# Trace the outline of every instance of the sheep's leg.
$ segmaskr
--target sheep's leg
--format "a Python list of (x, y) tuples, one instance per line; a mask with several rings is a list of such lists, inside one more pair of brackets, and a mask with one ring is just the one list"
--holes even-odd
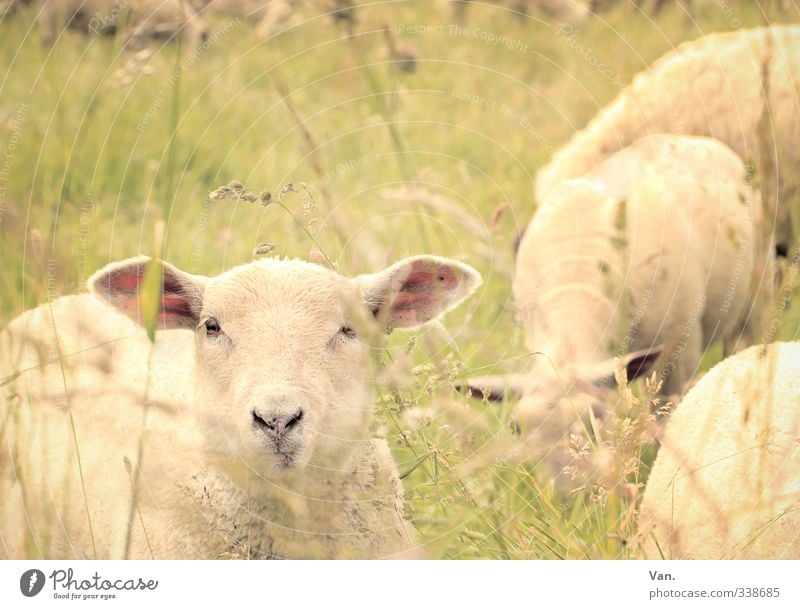
[(674, 340), (670, 355), (667, 359), (662, 375), (664, 381), (661, 391), (664, 395), (673, 395), (682, 394), (685, 387), (696, 373), (703, 355), (703, 332), (699, 320), (690, 320), (684, 327), (681, 335)]

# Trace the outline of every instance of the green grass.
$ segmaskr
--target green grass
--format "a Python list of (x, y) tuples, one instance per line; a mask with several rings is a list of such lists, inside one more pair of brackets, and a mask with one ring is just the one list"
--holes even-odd
[[(120, 50), (118, 41), (65, 33), (52, 49), (40, 45), (31, 10), (0, 20), (0, 146), (11, 165), (3, 176), (0, 227), (0, 323), (53, 296), (82, 290), (87, 276), (105, 263), (141, 253), (158, 255), (188, 271), (210, 275), (249, 260), (257, 243), (275, 242), (277, 255), (306, 256), (315, 243), (347, 274), (375, 271), (404, 256), (424, 252), (460, 258), (480, 269), (486, 282), (478, 295), (444, 321), (458, 347), (448, 345), (433, 329), (415, 342), (402, 335), (393, 336), (394, 367), (424, 365), (401, 387), (383, 387), (381, 405), (407, 490), (409, 514), (432, 556), (467, 558), (612, 558), (628, 556), (635, 494), (616, 484), (599, 493), (596, 485), (572, 496), (555, 491), (533, 462), (501, 457), (516, 444), (508, 429), (509, 406), (469, 404), (450, 390), (454, 376), (521, 369), (523, 352), (511, 305), (512, 241), (533, 213), (533, 178), (552, 153), (620, 91), (620, 85), (680, 42), (736, 25), (712, 3), (701, 4), (693, 24), (670, 8), (655, 22), (623, 5), (585, 24), (578, 37), (620, 80), (608, 78), (570, 48), (557, 26), (488, 6), (472, 6), (462, 27), (479, 28), (528, 47), (511, 51), (479, 37), (451, 35), (442, 2), (375, 2), (360, 8), (353, 36), (327, 19), (316, 17), (259, 44), (249, 24), (212, 21), (213, 44), (196, 58), (176, 45), (152, 46), (149, 58)], [(209, 202), (208, 192), (234, 179), (276, 195), (292, 182), (282, 201), (289, 211), (237, 201)], [(414, 74), (399, 72), (389, 60), (383, 25), (388, 24), (399, 43), (415, 46), (419, 59)], [(731, 3), (742, 27), (763, 24), (763, 16), (753, 3)], [(404, 422), (411, 408), (432, 408), (433, 420), (410, 431)], [(400, 26), (443, 25), (445, 33), (403, 34)], [(798, 311), (788, 311), (780, 338), (794, 338)], [(154, 227), (164, 221), (163, 252), (151, 251)], [(647, 463), (653, 450), (646, 446), (629, 451)], [(643, 465), (628, 481), (638, 485), (647, 468)]]

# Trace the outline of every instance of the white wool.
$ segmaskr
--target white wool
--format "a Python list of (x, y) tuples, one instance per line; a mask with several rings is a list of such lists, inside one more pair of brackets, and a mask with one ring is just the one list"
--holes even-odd
[[(397, 557), (414, 550), (413, 533), (403, 514), (403, 489), (385, 439), (373, 437), (372, 360), (382, 341), (371, 314), (389, 325), (411, 327), (432, 319), (456, 305), (480, 284), (480, 276), (466, 265), (436, 257), (409, 258), (377, 274), (348, 279), (327, 268), (295, 260), (262, 259), (213, 278), (189, 275), (165, 264), (163, 324), (174, 329), (158, 331), (153, 349), (143, 329), (92, 295), (65, 297), (21, 315), (0, 336), (0, 376), (3, 380), (2, 415), (5, 436), (0, 483), (0, 553), (6, 557), (85, 558), (220, 558), (224, 557), (357, 558)], [(139, 317), (138, 283), (151, 261), (139, 258), (110, 265), (89, 279), (93, 291), (135, 319)], [(279, 443), (265, 430), (271, 415), (280, 418), (290, 406), (303, 413)], [(222, 331), (210, 334), (205, 323), (212, 316)], [(133, 489), (137, 465), (140, 469), (135, 503)]]
[(645, 558), (710, 559), (800, 559), (800, 390), (800, 343), (777, 343), (752, 347), (725, 360), (712, 369), (685, 397), (670, 419), (645, 491), (639, 520)]
[[(800, 26), (775, 26), (728, 33), (716, 33), (681, 45), (635, 77), (631, 85), (624, 90), (581, 131), (575, 134), (537, 174), (536, 201), (544, 202), (548, 192), (567, 179), (581, 176), (607, 157), (646, 135), (656, 133), (710, 136), (727, 144), (748, 164), (752, 164), (763, 191), (767, 228), (775, 231), (776, 243), (787, 244), (791, 241), (790, 208), (800, 196), (800, 110)], [(778, 191), (773, 186), (777, 170)], [(781, 202), (775, 210), (776, 194)]]

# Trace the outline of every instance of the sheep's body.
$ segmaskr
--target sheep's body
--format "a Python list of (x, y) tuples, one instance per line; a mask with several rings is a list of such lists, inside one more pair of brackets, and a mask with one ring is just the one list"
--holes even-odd
[[(549, 449), (582, 427), (580, 420), (592, 409), (598, 416), (604, 414), (604, 392), (614, 384), (612, 359), (636, 352), (629, 379), (649, 368), (664, 345), (669, 355), (664, 367), (665, 393), (679, 392), (696, 370), (704, 350), (713, 342), (734, 335), (750, 300), (749, 291), (757, 250), (758, 198), (748, 183), (743, 163), (727, 146), (707, 138), (661, 135), (645, 137), (604, 161), (581, 179), (569, 180), (552, 189), (532, 219), (520, 243), (514, 282), (514, 296), (519, 318), (525, 329), (525, 348), (533, 354), (530, 372), (510, 379), (474, 379), (469, 385), (479, 391), (504, 384), (522, 394), (516, 417)], [(640, 355), (649, 349), (653, 353), (643, 359)]]
[(513, 293), (526, 330), (525, 345), (529, 351), (544, 351), (561, 369), (576, 364), (594, 364), (625, 353), (654, 347), (686, 335), (666, 390), (677, 393), (691, 377), (709, 343), (731, 335), (746, 308), (755, 256), (753, 198), (742, 161), (726, 147), (712, 140), (661, 135), (646, 137), (605, 160), (580, 180), (568, 181), (551, 191), (520, 243)]
[(40, 0), (42, 5), (39, 14), (42, 41), (50, 45), (60, 34), (60, 29), (66, 26), (88, 34), (115, 34), (119, 28), (120, 24), (124, 23), (129, 41), (138, 42), (153, 38), (168, 40), (183, 35), (189, 47), (197, 47), (206, 35), (205, 23), (188, 1), (174, 0)]
[[(225, 557), (368, 558), (413, 555), (413, 533), (403, 514), (403, 489), (386, 441), (373, 437), (369, 345), (335, 331), (342, 319), (360, 328), (348, 307), (361, 307), (361, 291), (384, 307), (386, 290), (398, 290), (391, 314), (400, 327), (414, 325), (455, 304), (453, 299), (437, 308), (432, 299), (454, 293), (438, 285), (429, 300), (424, 287), (438, 275), (454, 289), (474, 288), (479, 276), (462, 265), (447, 268), (441, 259), (425, 258), (351, 281), (326, 268), (297, 261), (263, 259), (214, 278), (199, 278), (165, 266), (162, 322), (168, 327), (199, 326), (199, 331), (175, 330), (157, 333), (154, 348), (139, 325), (90, 295), (66, 297), (19, 316), (0, 336), (4, 444), (0, 488), (0, 551), (4, 557), (86, 558), (221, 558)], [(132, 317), (138, 316), (138, 284), (150, 261), (137, 259), (106, 268), (91, 279), (92, 290)], [(197, 298), (217, 316), (226, 333), (206, 336)], [(282, 424), (285, 409), (301, 403), (297, 418)]]
[(640, 529), (644, 539), (644, 554), (649, 558), (708, 559), (736, 558), (749, 559), (800, 559), (800, 371), (800, 343), (777, 343), (752, 347), (718, 364), (688, 393), (670, 419), (646, 488), (640, 514)]
[(546, 194), (566, 179), (581, 176), (612, 154), (647, 134), (658, 133), (710, 136), (727, 144), (747, 163), (753, 165), (763, 192), (767, 228), (775, 230), (776, 244), (786, 246), (791, 242), (791, 209), (797, 209), (800, 190), (800, 99), (800, 26), (774, 26), (730, 33), (712, 34), (682, 45), (656, 62), (651, 68), (639, 74), (625, 90), (567, 143), (537, 175), (536, 196), (539, 202), (545, 202)]

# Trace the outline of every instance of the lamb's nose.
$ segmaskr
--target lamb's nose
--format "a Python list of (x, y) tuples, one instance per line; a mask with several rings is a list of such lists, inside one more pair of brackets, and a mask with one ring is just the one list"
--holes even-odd
[(299, 408), (290, 412), (277, 412), (273, 410), (263, 409), (265, 410), (257, 409), (252, 411), (253, 422), (256, 427), (261, 429), (268, 433), (279, 437), (287, 433), (293, 428), (298, 425), (303, 418), (303, 410)]

